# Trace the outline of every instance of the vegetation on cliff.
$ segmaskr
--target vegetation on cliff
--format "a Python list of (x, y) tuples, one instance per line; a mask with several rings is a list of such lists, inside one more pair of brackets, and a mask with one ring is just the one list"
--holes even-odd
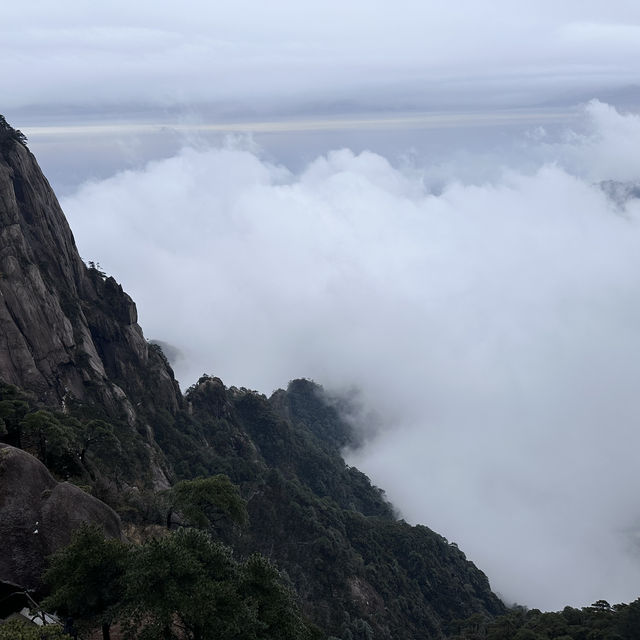
[(0, 151), (4, 151), (6, 149), (11, 147), (15, 143), (17, 143), (26, 146), (27, 138), (20, 130), (15, 129), (8, 124), (4, 116), (0, 114)]
[(97, 527), (82, 527), (70, 545), (54, 555), (44, 578), (52, 592), (43, 602), (44, 607), (77, 620), (81, 628), (101, 628), (104, 640), (109, 640), (111, 627), (116, 621), (129, 639), (242, 640), (310, 640), (322, 634), (301, 617), (294, 592), (284, 584), (277, 569), (263, 556), (253, 554), (241, 563), (233, 557), (232, 550), (198, 529), (182, 529), (133, 545), (105, 537)]
[[(205, 376), (186, 393), (187, 408), (174, 414), (159, 413), (155, 426), (156, 442), (174, 473), (171, 491), (141, 492), (134, 483), (144, 486), (144, 464), (136, 459), (145, 452), (144, 440), (124, 425), (96, 418), (93, 407), (71, 402), (64, 412), (42, 409), (33, 397), (5, 385), (0, 390), (5, 401), (0, 406), (6, 429), (5, 438), (22, 438), (21, 443), (44, 460), (52, 449), (48, 437), (59, 443), (53, 449), (63, 451), (57, 471), (109, 502), (127, 522), (139, 529), (151, 525), (161, 527), (194, 526), (232, 548), (239, 559), (258, 553), (276, 563), (298, 596), (303, 615), (336, 638), (429, 638), (442, 636), (448, 620), (481, 612), (489, 617), (505, 610), (490, 590), (486, 577), (455, 547), (426, 527), (412, 527), (397, 518), (383, 494), (359, 471), (346, 465), (334, 440), (345, 444), (352, 438), (351, 429), (321, 387), (307, 380), (298, 380), (269, 398), (247, 389), (226, 388), (217, 378)], [(36, 439), (25, 439), (25, 432), (38, 424)]]
[(524, 607), (514, 606), (507, 614), (491, 619), (477, 614), (465, 620), (453, 620), (450, 625), (449, 640), (638, 640), (640, 636), (640, 599), (628, 604), (611, 605), (602, 599), (589, 606), (580, 609), (566, 606), (561, 612), (542, 612), (537, 609), (528, 610)]

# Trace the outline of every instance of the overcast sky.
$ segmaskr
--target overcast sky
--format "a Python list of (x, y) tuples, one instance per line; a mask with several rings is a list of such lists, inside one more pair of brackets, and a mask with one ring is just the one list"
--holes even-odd
[(182, 352), (174, 367), (184, 388), (205, 371), (233, 384), (270, 392), (295, 377), (312, 377), (333, 392), (359, 387), (364, 409), (358, 425), (381, 427), (351, 459), (385, 489), (408, 521), (425, 523), (461, 546), (507, 600), (545, 608), (634, 599), (640, 595), (640, 509), (637, 505), (640, 342), (639, 116), (640, 6), (633, 2), (282, 2), (184, 2), (171, 8), (152, 3), (23, 2), (3, 8), (0, 43), (3, 71), (1, 112), (30, 136), (30, 145), (61, 195), (83, 258), (100, 262), (135, 297), (146, 336), (168, 341)]
[(237, 0), (212, 2), (190, 0), (177, 4), (115, 0), (97, 4), (78, 0), (40, 1), (28, 0), (3, 7), (0, 43), (0, 55), (3, 62), (3, 108), (19, 115), (28, 105), (44, 119), (52, 106), (89, 107), (98, 111), (111, 108), (123, 115), (123, 105), (168, 109), (177, 106), (209, 105), (213, 114), (231, 117), (253, 112), (279, 116), (286, 112), (363, 108), (411, 108), (491, 104), (529, 106), (637, 83), (637, 63), (640, 56), (640, 7), (633, 1), (578, 0), (523, 2), (496, 0), (492, 2), (401, 0), (393, 2), (364, 0), (310, 2)]

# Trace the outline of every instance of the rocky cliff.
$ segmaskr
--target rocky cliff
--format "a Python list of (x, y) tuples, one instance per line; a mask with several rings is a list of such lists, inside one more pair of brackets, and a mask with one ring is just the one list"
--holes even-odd
[(0, 555), (0, 583), (10, 584), (32, 590), (40, 587), (40, 577), (46, 567), (46, 558), (52, 553), (70, 542), (73, 531), (83, 522), (99, 524), (109, 537), (122, 537), (120, 517), (105, 504), (71, 484), (57, 482), (44, 465), (31, 455), (19, 449), (0, 443), (0, 538), (3, 551)]
[(155, 406), (174, 412), (183, 402), (178, 387), (164, 360), (148, 345), (138, 324), (135, 304), (115, 281), (94, 268), (88, 268), (79, 256), (71, 231), (55, 196), (33, 156), (23, 144), (15, 142), (0, 146), (0, 379), (32, 391), (49, 404), (60, 404), (69, 398), (98, 403), (114, 416), (125, 411), (131, 424), (137, 419), (136, 407), (148, 400), (149, 391), (153, 393)]
[(0, 146), (0, 380), (33, 393), (46, 405), (62, 407), (75, 402), (95, 407), (108, 417), (123, 422), (143, 434), (150, 454), (151, 483), (158, 488), (168, 487), (169, 472), (153, 438), (153, 417), (160, 411), (174, 414), (183, 404), (182, 396), (167, 361), (156, 347), (147, 343), (137, 322), (136, 306), (118, 283), (95, 268), (86, 266), (78, 253), (73, 236), (55, 195), (30, 151), (19, 140), (4, 140)]

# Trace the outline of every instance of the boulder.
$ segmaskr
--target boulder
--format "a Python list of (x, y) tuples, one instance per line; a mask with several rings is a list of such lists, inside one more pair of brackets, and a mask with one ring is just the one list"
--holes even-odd
[(0, 550), (0, 582), (16, 585), (29, 590), (37, 590), (41, 585), (41, 576), (47, 565), (47, 557), (70, 542), (73, 532), (83, 523), (94, 523), (102, 527), (107, 536), (123, 538), (121, 519), (109, 506), (68, 482), (57, 482), (42, 463), (33, 456), (22, 450), (0, 443)]

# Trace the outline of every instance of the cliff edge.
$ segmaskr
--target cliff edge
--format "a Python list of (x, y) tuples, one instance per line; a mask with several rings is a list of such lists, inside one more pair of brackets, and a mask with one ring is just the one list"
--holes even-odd
[(138, 323), (135, 304), (116, 281), (94, 268), (87, 267), (79, 256), (72, 233), (54, 193), (33, 156), (19, 140), (6, 140), (0, 146), (0, 379), (30, 391), (48, 405), (61, 404), (70, 398), (97, 403), (113, 416), (125, 414), (130, 425), (136, 422), (139, 406), (154, 411), (160, 407), (174, 414), (183, 402), (179, 388), (165, 359), (145, 339)]

